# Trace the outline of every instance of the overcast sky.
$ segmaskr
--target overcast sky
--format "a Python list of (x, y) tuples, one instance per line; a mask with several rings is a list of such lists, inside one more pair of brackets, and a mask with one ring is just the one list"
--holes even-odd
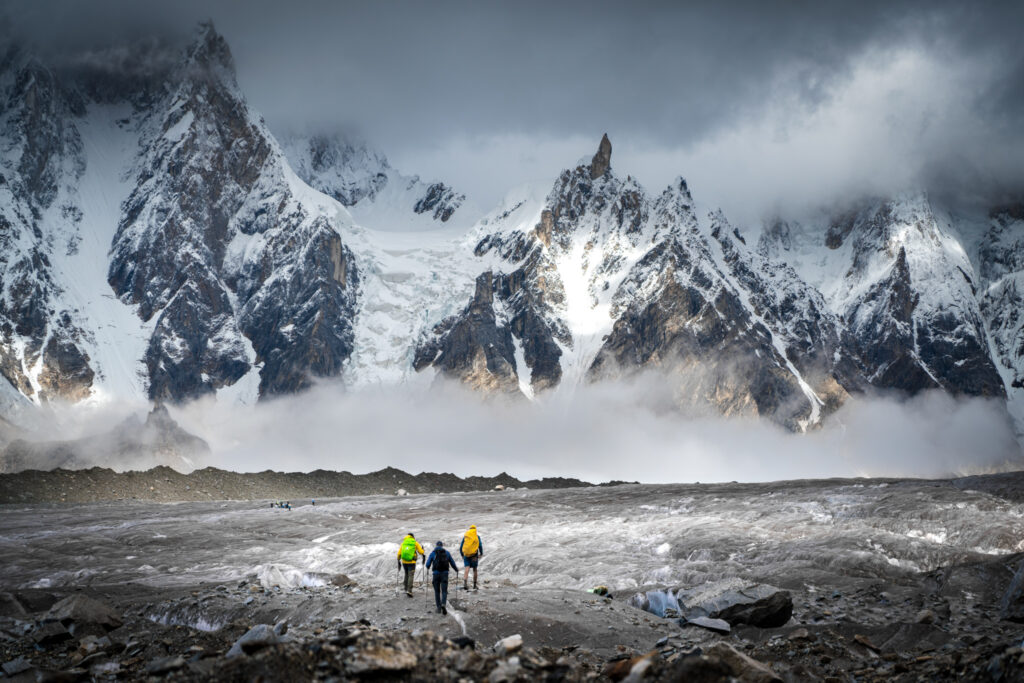
[(1024, 186), (1024, 3), (857, 2), (716, 3), (560, 2), (363, 2), (274, 0), (145, 2), (3, 1), (11, 34), (41, 51), (72, 52), (153, 35), (184, 42), (198, 21), (210, 17), (233, 48), (240, 82), (251, 104), (279, 131), (294, 127), (355, 127), (404, 171), (451, 182), (487, 209), (514, 185), (551, 177), (593, 150), (604, 131), (612, 138), (615, 171), (634, 175), (655, 192), (677, 175), (686, 176), (698, 200), (748, 220), (760, 213), (868, 192), (891, 192), (919, 185), (986, 202)]

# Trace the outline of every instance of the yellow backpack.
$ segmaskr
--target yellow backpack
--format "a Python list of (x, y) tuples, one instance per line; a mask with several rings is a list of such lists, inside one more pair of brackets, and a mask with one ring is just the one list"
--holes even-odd
[(467, 531), (464, 537), (464, 541), (462, 547), (462, 553), (466, 556), (471, 556), (477, 554), (479, 547), (479, 539), (474, 525)]

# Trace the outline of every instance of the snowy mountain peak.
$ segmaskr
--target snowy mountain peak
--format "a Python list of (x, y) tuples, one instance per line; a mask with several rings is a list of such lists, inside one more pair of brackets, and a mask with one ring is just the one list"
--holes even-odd
[(560, 173), (550, 186), (512, 194), (503, 205), (480, 220), (462, 194), (448, 184), (398, 172), (381, 152), (349, 134), (319, 132), (276, 136), (240, 92), (228, 43), (207, 23), (172, 64), (160, 47), (138, 47), (152, 65), (122, 73), (116, 59), (56, 70), (17, 51), (5, 51), (0, 78), (0, 310), (0, 410), (51, 399), (92, 400), (123, 396), (182, 401), (204, 395), (243, 400), (301, 390), (320, 377), (341, 377), (351, 386), (450, 377), (483, 391), (535, 399), (588, 382), (653, 372), (665, 380), (679, 408), (768, 418), (797, 431), (817, 425), (851, 393), (873, 389), (912, 392), (933, 388), (970, 396), (1007, 397), (1024, 426), (1024, 209), (1008, 206), (969, 225), (921, 192), (859, 201), (851, 209), (800, 220), (780, 215), (762, 227), (756, 249), (720, 210), (700, 217), (682, 176), (656, 195), (611, 167), (611, 141), (604, 134), (594, 154)]
[[(436, 227), (449, 221), (463, 207), (466, 197), (442, 182), (425, 183), (417, 176), (406, 176), (391, 166), (384, 154), (371, 148), (359, 138), (343, 133), (290, 133), (281, 137), (283, 149), (292, 168), (305, 183), (342, 203), (351, 210), (357, 223), (374, 229), (391, 231), (416, 230)], [(476, 216), (466, 215), (470, 223)]]
[(234, 60), (228, 43), (216, 30), (211, 19), (200, 23), (194, 35), (193, 41), (186, 51), (185, 68), (193, 77), (199, 73), (224, 79), (227, 84), (235, 85), (235, 69)]
[(291, 134), (279, 138), (291, 166), (304, 182), (350, 208), (365, 199), (372, 199), (389, 181), (394, 172), (384, 155), (371, 149), (364, 142), (352, 140), (344, 135), (319, 132), (305, 135)]

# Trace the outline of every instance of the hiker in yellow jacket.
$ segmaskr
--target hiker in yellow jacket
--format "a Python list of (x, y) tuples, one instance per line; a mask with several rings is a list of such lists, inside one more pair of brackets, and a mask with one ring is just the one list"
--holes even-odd
[(477, 568), (479, 559), (483, 555), (482, 545), (475, 525), (471, 525), (464, 536), (460, 546), (460, 551), (464, 564), (465, 569), (464, 582), (464, 589), (469, 590), (468, 579), (470, 568), (473, 572), (474, 580), (473, 590), (478, 590), (478, 572)]
[(405, 537), (400, 545), (399, 550), (397, 555), (399, 567), (405, 570), (404, 581), (404, 588), (407, 596), (413, 597), (413, 589), (415, 572), (417, 561), (417, 557), (424, 557), (425, 555), (423, 548), (415, 539), (413, 533), (408, 533)]

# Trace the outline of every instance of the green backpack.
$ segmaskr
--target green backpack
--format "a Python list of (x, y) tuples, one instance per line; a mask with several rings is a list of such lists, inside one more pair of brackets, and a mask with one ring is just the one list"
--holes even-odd
[(416, 547), (417, 543), (413, 537), (407, 537), (402, 541), (400, 552), (402, 561), (408, 563), (416, 561), (417, 549)]

